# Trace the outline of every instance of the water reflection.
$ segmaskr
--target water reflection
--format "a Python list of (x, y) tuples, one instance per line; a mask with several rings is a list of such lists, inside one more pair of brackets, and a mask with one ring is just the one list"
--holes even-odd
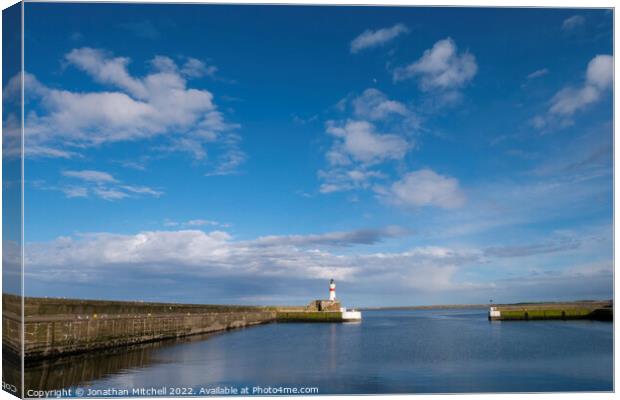
[[(217, 334), (212, 333), (184, 338), (147, 343), (135, 345), (104, 351), (95, 351), (63, 357), (26, 363), (26, 371), (24, 384), (26, 389), (41, 390), (51, 390), (79, 386), (130, 370), (145, 367), (152, 364), (163, 362), (156, 356), (156, 352), (183, 343), (204, 340)], [(19, 369), (19, 359), (12, 357), (3, 357), (3, 370), (15, 370)]]

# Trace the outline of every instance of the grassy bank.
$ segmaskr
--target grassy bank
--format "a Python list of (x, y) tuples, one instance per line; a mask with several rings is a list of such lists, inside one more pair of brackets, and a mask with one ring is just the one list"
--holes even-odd
[(588, 316), (593, 310), (586, 308), (577, 308), (573, 309), (550, 309), (546, 310), (542, 309), (522, 310), (515, 310), (501, 311), (501, 320), (521, 320), (552, 319), (582, 319)]
[(339, 312), (303, 312), (278, 312), (276, 316), (276, 321), (279, 322), (342, 322), (342, 314)]

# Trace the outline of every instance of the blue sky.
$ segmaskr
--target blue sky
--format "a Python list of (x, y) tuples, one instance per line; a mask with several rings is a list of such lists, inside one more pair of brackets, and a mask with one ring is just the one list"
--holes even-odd
[(378, 305), (531, 301), (612, 297), (612, 13), (606, 10), (331, 7), (75, 4), (27, 3), (25, 21), (26, 145), (26, 291), (27, 295), (222, 303), (301, 304), (326, 295), (327, 281), (334, 276), (341, 300), (350, 305)]

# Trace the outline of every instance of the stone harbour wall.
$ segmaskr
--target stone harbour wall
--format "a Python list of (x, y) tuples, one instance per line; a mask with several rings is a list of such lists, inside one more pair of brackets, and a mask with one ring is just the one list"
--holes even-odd
[(22, 316), (21, 307), (21, 299), (19, 296), (3, 294), (2, 315), (2, 335), (3, 351), (8, 351), (13, 353), (19, 355), (21, 351), (21, 338), (22, 334), (21, 329), (22, 325), (21, 320)]
[[(275, 321), (278, 308), (270, 307), (177, 304), (90, 300), (34, 298), (27, 297), (25, 301), (24, 316), (24, 351), (26, 359), (34, 359), (166, 339), (245, 327)], [(6, 349), (19, 353), (20, 315), (14, 312), (14, 306), (19, 301), (19, 297), (3, 294), (3, 344)]]

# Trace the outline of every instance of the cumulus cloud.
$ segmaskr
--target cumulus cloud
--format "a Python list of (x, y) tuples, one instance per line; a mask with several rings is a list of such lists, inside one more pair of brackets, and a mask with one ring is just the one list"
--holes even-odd
[[(65, 57), (65, 63), (85, 73), (96, 82), (111, 90), (76, 92), (44, 86), (32, 75), (28, 74), (29, 91), (38, 103), (28, 115), (25, 126), (29, 139), (26, 151), (32, 156), (61, 157), (70, 157), (81, 149), (111, 143), (164, 137), (169, 143), (167, 150), (187, 152), (196, 159), (205, 159), (207, 145), (217, 146), (221, 154), (213, 163), (223, 160), (229, 164), (223, 168), (219, 163), (213, 168), (230, 170), (243, 162), (243, 153), (239, 148), (240, 137), (234, 131), (239, 128), (238, 124), (227, 122), (222, 112), (217, 109), (212, 92), (188, 87), (187, 79), (212, 74), (216, 71), (198, 59), (188, 58), (181, 67), (169, 57), (155, 56), (150, 63), (152, 70), (146, 76), (134, 76), (129, 71), (130, 58), (117, 57), (104, 50), (85, 47), (70, 51)], [(233, 158), (235, 162), (229, 162), (226, 158)]]
[(570, 31), (573, 30), (578, 27), (583, 25), (585, 22), (585, 18), (581, 15), (574, 15), (563, 20), (562, 25), (562, 29), (566, 31)]
[(613, 82), (613, 57), (609, 55), (597, 55), (589, 62), (586, 73), (586, 83), (596, 87), (600, 90), (602, 90), (610, 88)]
[(425, 91), (436, 90), (452, 90), (460, 88), (473, 79), (477, 72), (478, 68), (475, 57), (468, 52), (463, 52), (459, 53), (455, 42), (450, 38), (446, 38), (435, 43), (431, 49), (425, 50), (421, 58), (405, 67), (395, 68), (393, 75), (394, 80), (398, 81), (413, 78), (418, 78), (420, 88)]
[(318, 175), (322, 182), (319, 191), (323, 193), (330, 193), (361, 189), (369, 189), (375, 181), (389, 178), (388, 174), (383, 169), (387, 163), (402, 160), (415, 145), (414, 136), (419, 127), (419, 120), (416, 114), (404, 103), (389, 98), (386, 94), (375, 88), (368, 88), (359, 95), (350, 95), (340, 101), (337, 107), (338, 111), (347, 114), (348, 118), (337, 120), (327, 120), (326, 125), (326, 133), (332, 138), (332, 143), (325, 155), (328, 167), (319, 171)]
[(586, 108), (590, 105), (597, 102), (605, 92), (611, 88), (613, 81), (613, 57), (610, 55), (596, 55), (588, 64), (583, 85), (578, 87), (569, 86), (564, 88), (559, 91), (551, 98), (549, 107), (546, 114), (537, 116), (532, 119), (533, 126), (539, 129), (543, 129), (552, 127), (556, 125), (564, 126), (572, 123), (572, 116), (576, 113)]
[(337, 167), (326, 170), (320, 170), (318, 176), (325, 182), (321, 184), (319, 191), (322, 193), (331, 193), (359, 189), (367, 189), (371, 187), (373, 181), (388, 178), (385, 174), (379, 171), (359, 166), (352, 169)]
[(334, 121), (328, 121), (326, 131), (338, 140), (333, 150), (346, 158), (349, 157), (356, 161), (367, 164), (371, 164), (384, 161), (390, 159), (402, 159), (406, 153), (410, 149), (410, 145), (403, 137), (393, 134), (385, 134), (377, 133), (373, 124), (363, 121), (348, 120), (344, 125), (340, 125)]
[(549, 111), (553, 114), (570, 116), (577, 111), (598, 100), (602, 92), (611, 87), (613, 76), (613, 58), (609, 55), (597, 55), (588, 63), (585, 82), (581, 88), (575, 88), (569, 87), (562, 90), (555, 95), (552, 99)]
[(31, 100), (34, 97), (41, 96), (48, 89), (41, 85), (38, 81), (35, 76), (27, 72), (23, 73), (20, 72), (10, 78), (3, 88), (3, 101), (15, 105), (20, 105), (22, 92), (22, 79), (24, 88), (28, 88), (24, 92), (25, 97), (26, 95), (25, 101)]
[(350, 114), (350, 119), (366, 121), (381, 125), (394, 130), (404, 136), (412, 136), (412, 133), (420, 127), (420, 118), (412, 108), (400, 101), (391, 98), (383, 92), (375, 88), (366, 88), (360, 95), (352, 94), (340, 100), (336, 108), (342, 113), (346, 112)]
[(176, 62), (172, 59), (170, 57), (158, 55), (153, 58), (150, 62), (154, 69), (162, 72), (175, 73), (182, 75), (188, 78), (199, 78), (205, 76), (214, 76), (217, 71), (217, 67), (212, 65), (208, 65), (204, 62), (196, 58), (188, 57), (182, 66), (178, 66)]
[(457, 208), (463, 205), (467, 199), (460, 187), (457, 179), (441, 175), (429, 169), (421, 170), (407, 173), (404, 177), (387, 188), (381, 187), (374, 188), (378, 195), (385, 202), (409, 208), (428, 206), (432, 206), (447, 209)]
[(102, 50), (89, 48), (74, 49), (65, 56), (66, 61), (87, 73), (95, 79), (98, 83), (110, 84), (125, 90), (133, 96), (142, 99), (147, 97), (147, 89), (144, 83), (138, 79), (132, 77), (127, 70), (130, 59), (126, 57), (114, 57)]
[(393, 116), (407, 117), (412, 115), (412, 112), (402, 103), (394, 100), (390, 100), (383, 92), (373, 88), (369, 88), (364, 91), (362, 95), (352, 100), (352, 104), (354, 113), (357, 117), (372, 120), (383, 120)]
[(350, 48), (351, 53), (357, 53), (365, 49), (381, 46), (401, 35), (409, 32), (409, 29), (403, 24), (397, 24), (391, 27), (374, 30), (367, 30), (351, 41)]
[(196, 78), (204, 76), (213, 76), (217, 71), (217, 67), (212, 65), (206, 65), (203, 61), (193, 58), (189, 58), (184, 64), (181, 70), (183, 74), (189, 77)]

